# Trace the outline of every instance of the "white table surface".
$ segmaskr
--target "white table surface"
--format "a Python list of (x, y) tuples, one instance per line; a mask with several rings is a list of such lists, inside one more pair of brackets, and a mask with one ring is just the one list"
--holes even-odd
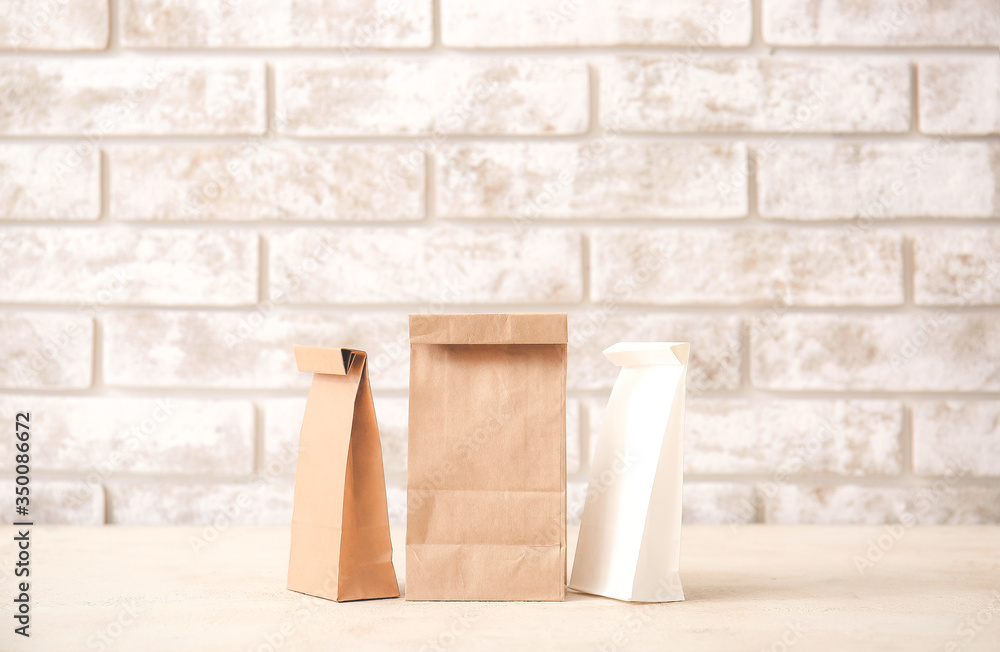
[[(284, 589), (288, 547), (288, 528), (230, 528), (199, 552), (191, 544), (202, 528), (35, 527), (32, 532), (32, 638), (13, 635), (14, 528), (0, 528), (0, 574), (3, 578), (0, 650), (467, 650), (803, 650), (1000, 651), (1000, 527), (899, 527), (894, 538), (884, 527), (689, 526), (684, 529), (681, 574), (687, 601), (667, 604), (631, 604), (568, 592), (565, 603), (428, 603), (400, 599), (339, 603), (303, 596)], [(394, 558), (402, 589), (404, 529), (393, 528)], [(570, 529), (570, 561), (575, 547), (575, 529)], [(877, 560), (859, 572), (858, 560), (869, 560)]]

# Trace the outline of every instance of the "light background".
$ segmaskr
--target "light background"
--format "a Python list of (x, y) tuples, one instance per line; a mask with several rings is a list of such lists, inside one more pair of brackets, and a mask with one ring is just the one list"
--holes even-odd
[[(13, 414), (33, 412), (33, 516), (41, 523), (206, 524), (206, 535), (234, 524), (282, 524), (290, 518), (295, 445), (309, 377), (294, 370), (292, 343), (358, 347), (370, 351), (393, 521), (405, 520), (406, 313), (423, 311), (567, 311), (570, 322), (568, 463), (570, 518), (578, 518), (594, 436), (616, 370), (599, 352), (618, 340), (688, 340), (692, 345), (686, 437), (685, 522), (749, 523), (1000, 523), (1000, 161), (1000, 2), (693, 0), (658, 2), (440, 0), (267, 2), (252, 0), (15, 0), (0, 7), (0, 406), (11, 435), (0, 439), (0, 478), (13, 484)], [(3, 518), (11, 518), (13, 498), (0, 500)]]

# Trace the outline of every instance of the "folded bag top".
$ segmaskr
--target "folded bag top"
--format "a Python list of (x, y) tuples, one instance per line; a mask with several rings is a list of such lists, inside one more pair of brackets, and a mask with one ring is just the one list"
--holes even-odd
[(503, 314), (410, 314), (410, 344), (468, 344), (473, 345), (496, 344), (566, 344), (568, 339), (566, 313), (511, 313)]
[(364, 362), (366, 355), (364, 351), (347, 348), (340, 348), (294, 345), (293, 349), (298, 370), (302, 372), (338, 375), (347, 375), (356, 356), (360, 356), (358, 361), (359, 365)]
[(617, 366), (676, 365), (682, 366), (687, 364), (690, 347), (690, 343), (676, 342), (621, 342), (607, 348), (603, 352), (607, 359)]

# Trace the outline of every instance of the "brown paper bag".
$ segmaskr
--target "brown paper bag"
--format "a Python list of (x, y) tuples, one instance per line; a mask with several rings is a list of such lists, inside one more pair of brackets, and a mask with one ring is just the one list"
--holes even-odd
[(565, 401), (567, 323), (565, 314), (410, 315), (411, 347), (408, 452), (408, 491), (405, 599), (412, 600), (564, 600), (566, 572), (566, 516)]
[(300, 436), (294, 495), (289, 568), (287, 589), (337, 601), (397, 597), (399, 591), (393, 566), (384, 475), (379, 434), (370, 386), (365, 352), (351, 349), (312, 347), (295, 345), (294, 349), (298, 370), (314, 374), (309, 392)]

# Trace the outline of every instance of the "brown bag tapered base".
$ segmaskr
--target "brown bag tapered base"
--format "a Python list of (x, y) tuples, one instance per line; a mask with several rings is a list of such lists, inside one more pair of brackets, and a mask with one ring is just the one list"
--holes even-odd
[(351, 349), (294, 346), (298, 370), (314, 373), (307, 401), (299, 444), (291, 534), (291, 546), (287, 588), (297, 592), (337, 601), (398, 597), (399, 591), (392, 560), (387, 503), (379, 434), (369, 380), (365, 352)]

